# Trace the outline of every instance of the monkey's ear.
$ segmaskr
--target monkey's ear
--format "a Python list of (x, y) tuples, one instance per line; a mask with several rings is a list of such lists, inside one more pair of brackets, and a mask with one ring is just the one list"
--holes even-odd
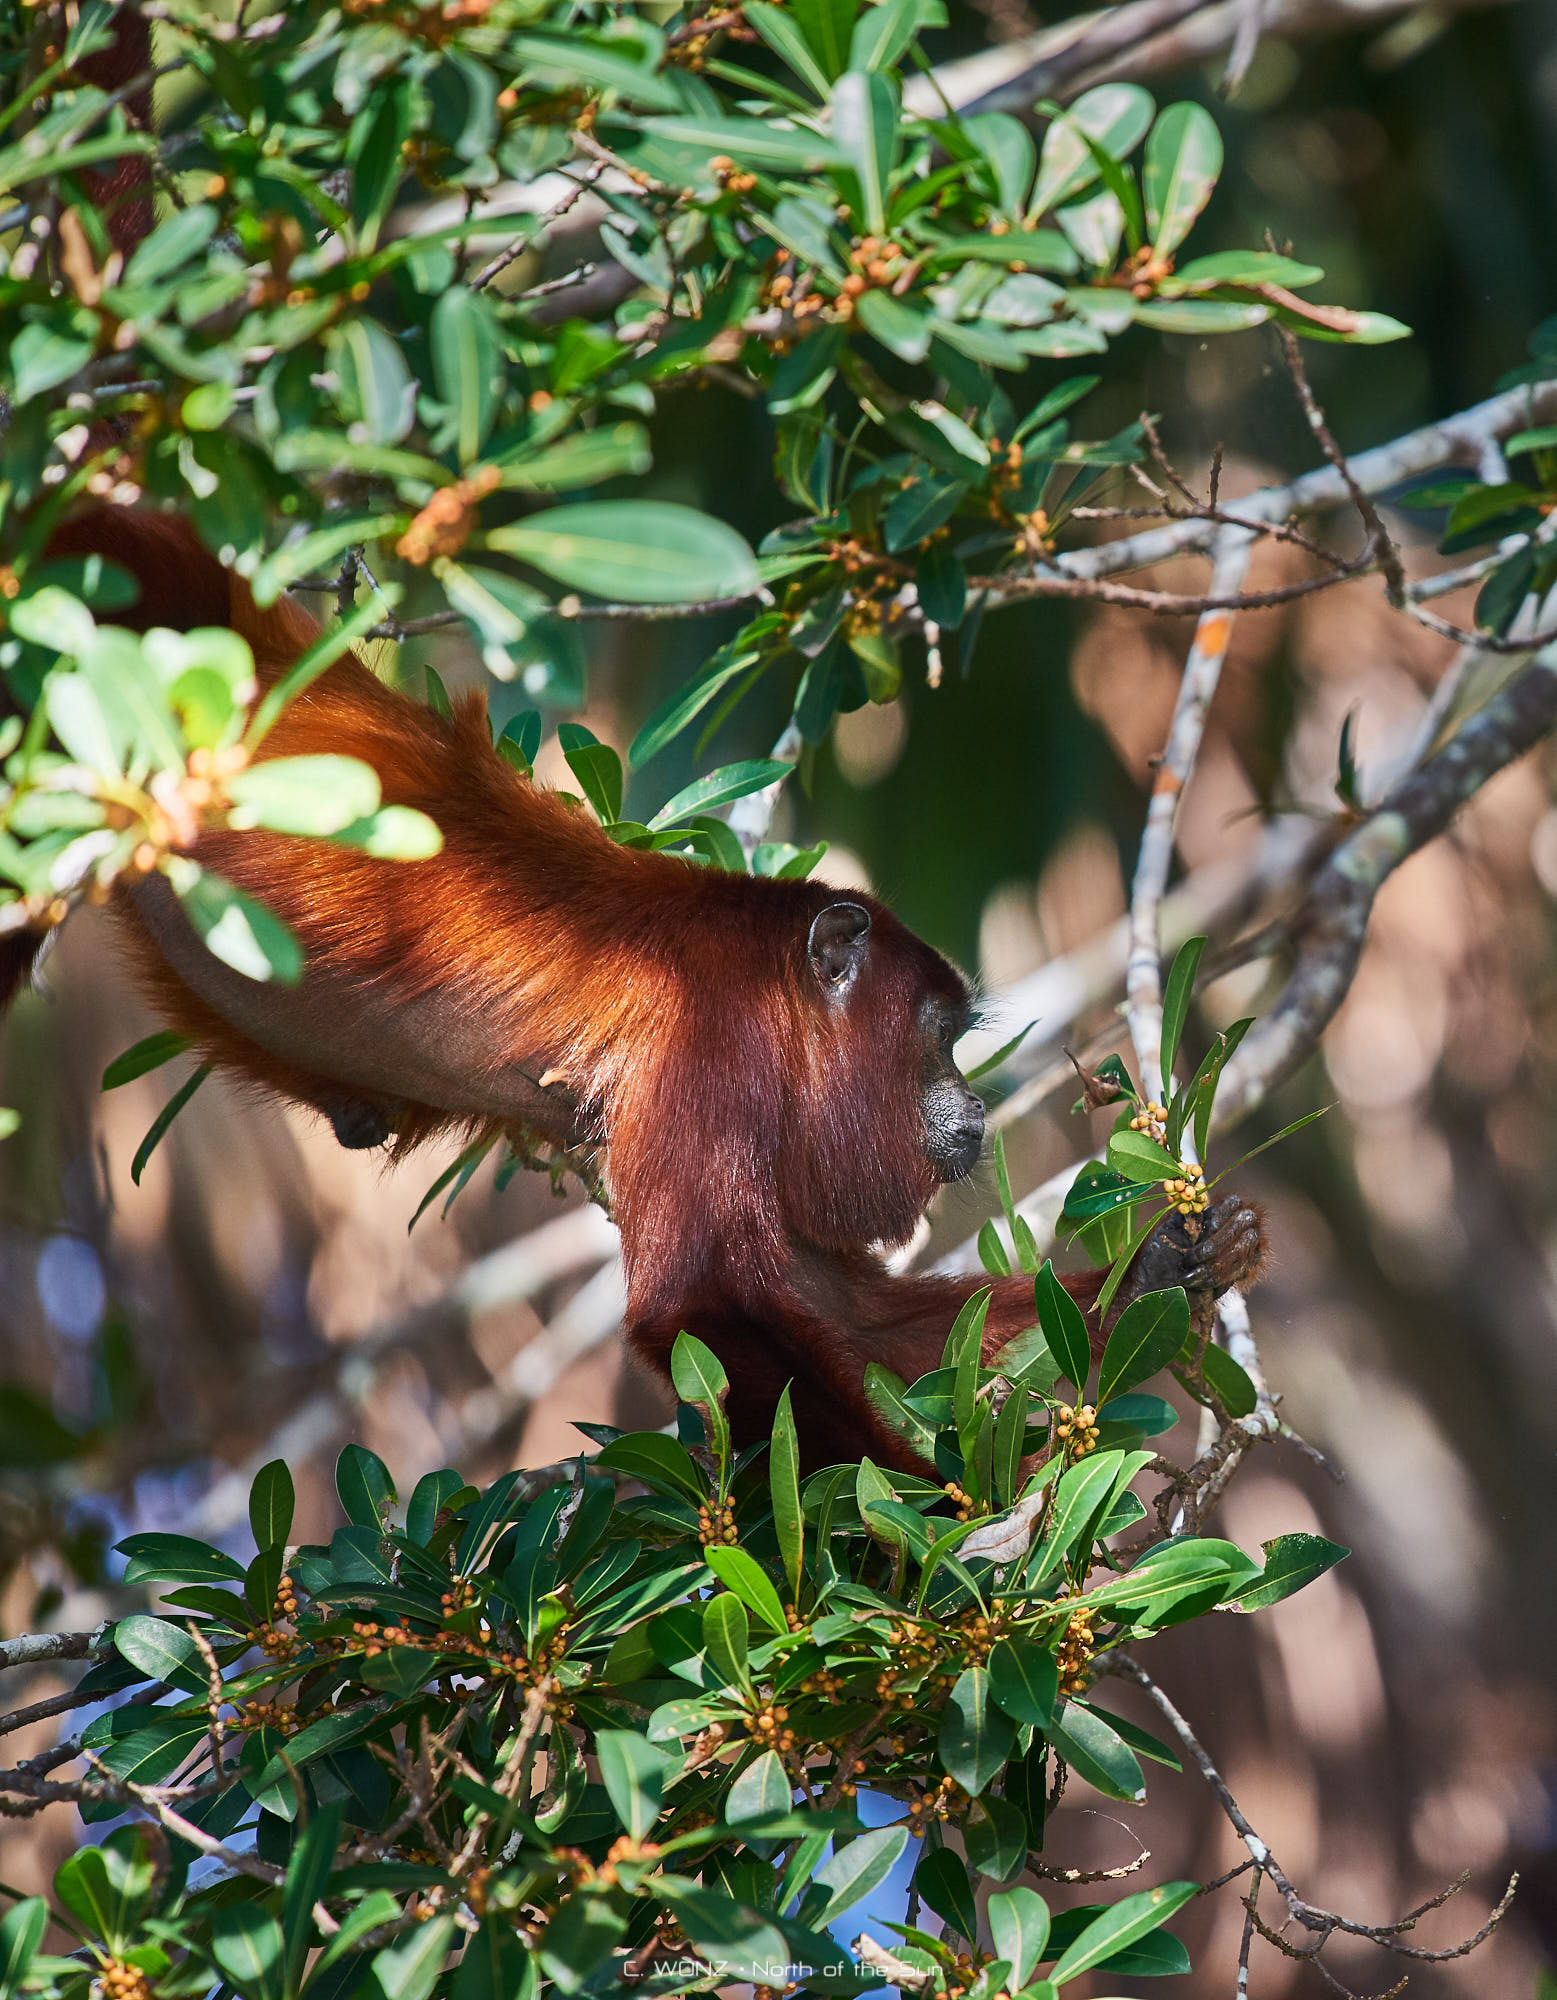
[(867, 952), (871, 923), (870, 913), (862, 906), (848, 900), (827, 905), (813, 920), (808, 937), (808, 959), (814, 974), (830, 997), (842, 999), (852, 985)]

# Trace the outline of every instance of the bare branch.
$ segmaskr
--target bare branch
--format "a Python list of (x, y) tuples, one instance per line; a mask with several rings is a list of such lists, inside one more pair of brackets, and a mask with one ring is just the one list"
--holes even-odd
[(1301, 943), (1297, 962), (1276, 1005), (1249, 1034), (1224, 1071), (1217, 1102), (1220, 1123), (1230, 1122), (1255, 1107), (1308, 1053), (1345, 998), (1361, 952), (1373, 903), (1385, 879), (1406, 859), (1438, 834), (1486, 781), (1514, 761), (1557, 724), (1557, 646), (1548, 646), (1530, 667), (1467, 720), (1445, 746), (1399, 784), (1364, 823), (1335, 849), (1315, 876), (1293, 928)]
[(0, 1669), (55, 1660), (76, 1660), (96, 1657), (107, 1649), (107, 1635), (112, 1626), (105, 1622), (90, 1633), (81, 1632), (22, 1635), (10, 1640), (0, 1640)]

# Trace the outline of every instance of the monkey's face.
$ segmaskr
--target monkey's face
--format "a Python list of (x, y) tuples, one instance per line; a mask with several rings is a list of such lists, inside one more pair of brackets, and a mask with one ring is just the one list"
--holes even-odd
[(953, 1053), (956, 1041), (967, 1025), (967, 1006), (935, 994), (927, 994), (920, 1004), (920, 1028), (923, 1057), (922, 1112), (927, 1160), (940, 1182), (952, 1182), (966, 1177), (978, 1162), (985, 1132), (985, 1107), (955, 1064)]
[[(802, 1095), (781, 1160), (788, 1212), (809, 1240), (842, 1246), (907, 1240), (935, 1184), (962, 1179), (977, 1165), (984, 1134), (984, 1109), (955, 1064), (953, 1047), (969, 1021), (967, 985), (951, 965), (879, 906), (840, 899), (814, 912), (807, 947), (810, 975), (831, 1031), (818, 1046), (824, 1054), (812, 1074), (820, 1086)], [(817, 1189), (827, 1190), (825, 1213), (818, 1210)]]

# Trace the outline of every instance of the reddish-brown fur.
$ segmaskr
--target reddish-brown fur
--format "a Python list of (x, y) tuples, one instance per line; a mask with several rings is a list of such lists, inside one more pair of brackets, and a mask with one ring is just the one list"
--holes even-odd
[[(760, 1437), (788, 1380), (811, 1458), (903, 1455), (862, 1395), (865, 1363), (879, 1359), (909, 1379), (937, 1364), (951, 1318), (983, 1280), (890, 1278), (870, 1246), (905, 1239), (936, 1184), (922, 1141), (917, 1004), (927, 990), (960, 1000), (963, 982), (942, 959), (872, 900), (870, 948), (846, 1008), (824, 1005), (806, 958), (808, 926), (835, 895), (823, 885), (728, 876), (613, 844), (588, 816), (520, 776), (492, 750), (479, 699), (466, 700), (452, 722), (392, 692), (348, 657), (292, 702), (263, 744), (266, 757), (331, 751), (365, 758), (379, 774), (384, 800), (429, 812), (445, 835), (440, 855), (418, 863), (381, 862), (330, 843), (213, 827), (199, 836), (197, 857), (276, 910), (303, 942), (310, 970), (295, 992), (240, 981), (253, 1011), (240, 1026), (172, 969), (137, 907), (120, 898), (135, 968), (157, 1012), (224, 1070), (328, 1112), (347, 1102), (375, 1105), (393, 1121), (401, 1144), (500, 1117), (511, 1075), (562, 1075), (553, 1136), (584, 1130), (603, 1139), (627, 1266), (630, 1343), (660, 1373), (683, 1326), (720, 1352), (732, 1377), (732, 1418), (742, 1438)], [(262, 685), (270, 683), (312, 636), (311, 622), (290, 603), (263, 612), (178, 521), (141, 513), (103, 512), (68, 526), (55, 549), (106, 553), (142, 580), (133, 624), (231, 622), (254, 646)], [(988, 1321), (991, 1347), (1033, 1321), (1030, 1281), (997, 1283)], [(385, 1088), (381, 1051), (391, 1036), (410, 1046), (415, 1086)], [(463, 1037), (456, 1061), (425, 1041), (452, 1028)], [(194, 942), (179, 966), (217, 968)], [(428, 1011), (408, 1036), (402, 1024), (418, 1006)]]

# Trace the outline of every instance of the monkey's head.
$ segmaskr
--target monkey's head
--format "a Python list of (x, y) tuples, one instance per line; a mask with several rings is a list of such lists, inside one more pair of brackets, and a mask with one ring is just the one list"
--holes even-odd
[(905, 1239), (936, 1184), (962, 1179), (977, 1165), (984, 1134), (984, 1107), (954, 1063), (954, 1045), (969, 1023), (970, 1003), (967, 984), (951, 965), (878, 904), (850, 899), (826, 902), (811, 918), (806, 944), (806, 983), (825, 1028), (801, 1110), (802, 1142), (792, 1155), (805, 1183), (795, 1191), (815, 1217), (817, 1192), (824, 1190), (830, 1240), (840, 1244)]

